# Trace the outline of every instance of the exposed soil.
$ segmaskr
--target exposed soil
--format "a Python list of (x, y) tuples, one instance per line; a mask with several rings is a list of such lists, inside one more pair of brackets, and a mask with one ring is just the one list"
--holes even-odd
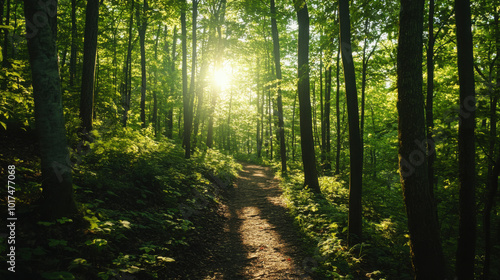
[(195, 237), (195, 241), (191, 242), (191, 250), (185, 251), (175, 267), (182, 270), (173, 278), (180, 279), (291, 279), (317, 279), (310, 272), (307, 266), (313, 260), (303, 252), (303, 245), (292, 219), (288, 213), (282, 197), (278, 182), (269, 168), (245, 163), (233, 188), (227, 190), (224, 195), (226, 199), (219, 211), (218, 219), (213, 216), (204, 216), (200, 222), (205, 225), (200, 236)]
[(269, 168), (251, 164), (243, 164), (243, 169), (240, 173), (233, 189), (227, 191), (225, 195), (227, 199), (220, 210), (220, 219), (207, 218), (205, 222), (207, 228), (203, 232), (191, 246), (192, 251), (199, 250), (195, 252), (185, 252), (181, 266), (190, 269), (178, 275), (176, 279), (317, 279), (308, 270), (305, 265), (310, 264), (312, 259), (303, 253), (300, 238), (292, 219), (289, 215), (282, 197), (278, 182)]

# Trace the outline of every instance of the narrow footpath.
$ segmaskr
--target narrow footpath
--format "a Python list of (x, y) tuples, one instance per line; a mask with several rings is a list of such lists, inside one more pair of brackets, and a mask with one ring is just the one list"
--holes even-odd
[(292, 219), (287, 212), (285, 204), (282, 198), (278, 182), (269, 168), (251, 164), (243, 164), (243, 169), (240, 173), (234, 188), (230, 192), (225, 211), (224, 231), (217, 250), (214, 255), (213, 271), (203, 279), (313, 279), (306, 271), (304, 264), (310, 263), (310, 259), (301, 252), (300, 239)]

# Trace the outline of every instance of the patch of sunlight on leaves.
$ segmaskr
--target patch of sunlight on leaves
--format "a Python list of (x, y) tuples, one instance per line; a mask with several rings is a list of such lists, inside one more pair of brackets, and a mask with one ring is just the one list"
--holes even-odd
[(175, 259), (167, 257), (159, 256), (157, 256), (157, 259), (161, 262), (175, 262)]
[(61, 218), (56, 220), (58, 223), (63, 224), (71, 222), (73, 222), (73, 220), (69, 218), (65, 217), (63, 217)]
[(68, 267), (69, 271), (70, 270), (80, 267), (90, 267), (90, 265), (87, 261), (86, 259), (81, 258), (77, 258), (73, 260)]
[(129, 221), (123, 220), (119, 220), (120, 224), (121, 222), (122, 227), (129, 229), (131, 228), (131, 223)]

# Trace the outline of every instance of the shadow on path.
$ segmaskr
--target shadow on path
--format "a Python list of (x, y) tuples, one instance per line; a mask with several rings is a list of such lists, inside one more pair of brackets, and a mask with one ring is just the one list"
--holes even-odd
[(250, 164), (243, 164), (243, 168), (233, 190), (230, 190), (225, 214), (227, 218), (221, 236), (217, 241), (218, 245), (210, 271), (204, 279), (314, 279), (304, 271), (304, 264), (311, 259), (301, 252), (300, 244), (301, 240), (291, 218), (287, 212), (278, 183), (269, 168)]

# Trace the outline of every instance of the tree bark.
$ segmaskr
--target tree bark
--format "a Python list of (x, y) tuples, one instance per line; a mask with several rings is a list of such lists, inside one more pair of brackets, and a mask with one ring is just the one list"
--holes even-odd
[(330, 66), (326, 69), (325, 75), (327, 76), (325, 80), (325, 94), (323, 122), (325, 127), (323, 132), (325, 141), (324, 145), (325, 155), (323, 166), (324, 170), (329, 171), (331, 170), (330, 154), (331, 150), (331, 146), (330, 139), (331, 141), (330, 127), (330, 123), (331, 101), (331, 94), (332, 82), (331, 84), (332, 67)]
[(429, 34), (427, 50), (427, 86), (426, 105), (425, 109), (426, 115), (427, 143), (428, 171), (430, 192), (434, 198), (434, 170), (433, 166), (436, 158), (435, 148), (433, 136), (434, 121), (433, 116), (433, 106), (434, 84), (434, 46), (435, 42), (434, 31), (434, 6), (435, 8), (434, 0), (430, 0), (429, 5), (428, 32)]
[(316, 167), (316, 161), (314, 147), (312, 127), (311, 105), (310, 100), (309, 55), (309, 16), (306, 1), (295, 1), (295, 8), (297, 13), (298, 27), (298, 87), (301, 137), (302, 159), (304, 171), (304, 185), (309, 187), (312, 191), (319, 194), (321, 191), (319, 185)]
[(138, 8), (137, 13), (138, 27), (140, 44), (141, 66), (141, 94), (140, 109), (141, 127), (146, 129), (146, 116), (145, 107), (146, 99), (147, 81), (146, 64), (145, 41), (145, 36), (147, 29), (147, 17), (146, 12), (148, 9), (148, 4), (147, 0), (144, 0), (144, 4), (142, 10), (142, 14)]
[[(171, 64), (169, 69), (170, 83), (169, 88), (170, 86), (170, 96), (173, 97), (175, 93), (175, 83), (174, 79), (176, 70), (176, 64), (175, 66), (176, 58), (177, 35), (177, 26), (174, 26), (172, 44)], [(167, 111), (166, 130), (166, 136), (171, 139), (173, 138), (173, 122), (174, 124), (173, 117), (173, 105), (169, 104), (169, 107)]]
[[(66, 137), (62, 103), (62, 96), (59, 73), (55, 31), (56, 27), (57, 2), (47, 10), (44, 3), (36, 0), (24, 0), (24, 9), (27, 25), (26, 30), (28, 41), (29, 60), (31, 65), (35, 106), (35, 119), (40, 148), (42, 179), (42, 199), (41, 208), (42, 218), (51, 220), (58, 218), (72, 216), (78, 212), (73, 195), (72, 176)], [(33, 23), (36, 16), (45, 15), (48, 20), (46, 25), (34, 27)]]
[[(77, 45), (76, 41), (77, 37), (76, 11), (76, 6), (77, 0), (71, 0), (72, 9), (71, 14), (71, 47), (70, 52), (71, 52), (70, 56), (69, 75), (69, 81), (71, 89), (74, 85), (74, 82), (76, 74), (77, 49)], [(89, 5), (88, 2), (87, 5)]]
[(280, 155), (282, 171), (283, 174), (286, 174), (287, 169), (286, 156), (286, 148), (284, 127), (283, 112), (282, 97), (281, 90), (282, 70), (281, 72), (280, 53), (279, 36), (277, 27), (275, 1), (271, 0), (271, 23), (273, 43), (273, 52), (276, 71), (277, 85), (277, 92), (278, 126), (278, 134), (280, 145)]
[(190, 158), (190, 140), (191, 126), (189, 113), (190, 113), (190, 98), (188, 89), (187, 72), (187, 38), (186, 19), (187, 1), (183, 0), (181, 6), (181, 18), (182, 48), (182, 78), (183, 100), (183, 113), (184, 117), (183, 144), (185, 151), (185, 158)]
[(458, 141), (459, 157), (459, 233), (456, 262), (456, 271), (458, 279), (474, 279), (474, 274), (475, 245), (476, 241), (476, 214), (475, 191), (476, 184), (475, 171), (475, 101), (473, 49), (471, 27), (470, 0), (455, 0), (457, 47), (457, 60), (460, 90), (460, 105)]
[(126, 58), (124, 64), (124, 79), (121, 87), (122, 97), (122, 105), (123, 109), (122, 122), (122, 126), (126, 127), (128, 119), (128, 111), (130, 110), (131, 92), (131, 62), (132, 46), (133, 48), (132, 41), (133, 20), (134, 16), (134, 0), (131, 0), (130, 20), (129, 21), (128, 40), (127, 53)]
[(348, 114), (349, 133), (350, 155), (350, 193), (349, 198), (348, 245), (352, 246), (360, 242), (362, 230), (362, 207), (361, 203), (362, 181), (362, 150), (360, 133), (359, 128), (359, 113), (358, 109), (357, 96), (355, 72), (352, 54), (350, 34), (350, 22), (349, 5), (348, 0), (339, 0), (340, 39), (342, 62), (344, 73), (344, 77), (346, 85), (346, 99)]
[(87, 3), (86, 14), (86, 18), (84, 38), (83, 68), (82, 77), (80, 107), (80, 118), (82, 122), (81, 130), (82, 136), (86, 141), (88, 137), (87, 135), (93, 128), (93, 112), (95, 81), (95, 74), (97, 51), (97, 38), (98, 28), (99, 6), (99, 0), (88, 0)]
[(398, 41), (397, 72), (398, 99), (397, 104), (399, 118), (398, 122), (399, 150), (399, 167), (404, 198), (408, 220), (408, 225), (410, 236), (410, 246), (412, 262), (416, 280), (445, 279), (445, 264), (439, 236), (439, 226), (437, 218), (435, 205), (430, 192), (427, 168), (427, 159), (425, 155), (425, 148), (421, 148), (421, 143), (426, 139), (425, 130), (424, 107), (422, 89), (422, 48), (423, 18), (424, 0), (401, 0), (400, 21), (400, 32)]
[(341, 141), (341, 132), (340, 109), (340, 48), (341, 48), (339, 43), (338, 52), (337, 50), (336, 69), (336, 154), (335, 173), (336, 175), (340, 174), (340, 163)]

